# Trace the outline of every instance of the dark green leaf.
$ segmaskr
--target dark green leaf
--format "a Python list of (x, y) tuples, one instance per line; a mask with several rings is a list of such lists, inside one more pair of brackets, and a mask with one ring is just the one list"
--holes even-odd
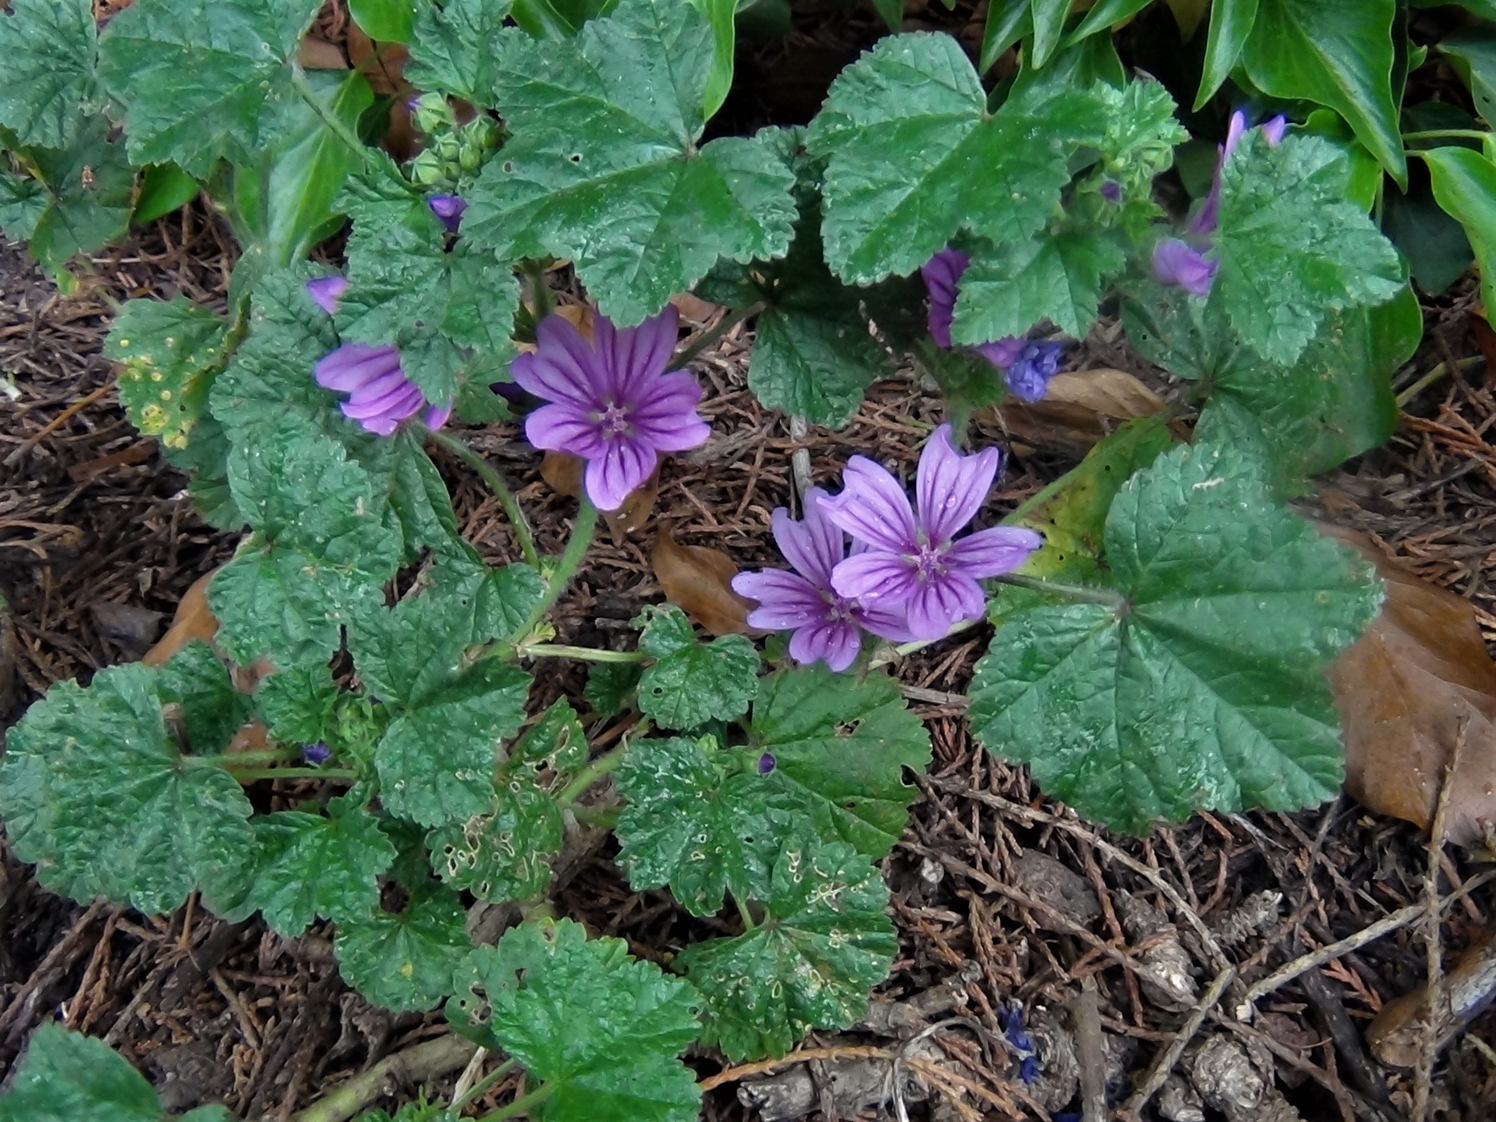
[(145, 224), (174, 212), (193, 200), (202, 188), (196, 179), (171, 164), (158, 164), (145, 169), (136, 195), (131, 221), (137, 224)]
[(638, 649), (656, 661), (642, 673), (638, 686), (639, 708), (661, 728), (690, 731), (713, 719), (730, 720), (744, 713), (758, 690), (759, 653), (750, 641), (740, 635), (725, 635), (706, 643), (699, 642), (686, 615), (672, 604), (661, 607), (647, 605), (633, 624), (643, 627)]
[(112, 1122), (161, 1122), (163, 1109), (153, 1088), (130, 1064), (100, 1040), (69, 1031), (57, 1023), (43, 1023), (33, 1034), (8, 1091), (0, 1099), (0, 1122), (80, 1122), (83, 1118)]
[(223, 319), (205, 307), (180, 295), (167, 302), (150, 299), (132, 299), (119, 308), (104, 344), (105, 357), (122, 365), (117, 381), (120, 400), (131, 421), (143, 435), (158, 437), (166, 447), (185, 448), (192, 428), (203, 413), (214, 374), (224, 361), (227, 326)]
[(736, 34), (735, 16), (738, 5), (737, 0), (687, 0), (705, 15), (711, 28), (713, 48), (712, 64), (705, 85), (703, 100), (703, 117), (709, 119), (720, 109), (727, 96), (733, 81)]
[(874, 6), (890, 30), (896, 33), (901, 30), (903, 19), (903, 0), (873, 0)]
[(17, 147), (66, 148), (72, 144), (89, 118), (102, 111), (101, 94), (96, 80), (97, 36), (92, 4), (87, 0), (12, 0), (8, 17), (0, 17), (0, 56), (7, 60), (7, 75), (0, 87), (0, 125), (12, 133)]
[(455, 892), (432, 884), (413, 891), (404, 912), (397, 914), (377, 910), (363, 919), (341, 921), (333, 946), (343, 977), (372, 1004), (397, 1012), (427, 1010), (454, 991), (453, 974), (473, 946), (465, 927), (466, 915)]
[(159, 671), (158, 690), (163, 701), (179, 705), (188, 740), (194, 752), (201, 755), (214, 754), (224, 751), (234, 735), (249, 717), (252, 707), (251, 699), (237, 690), (220, 658), (206, 642), (193, 640), (181, 648)]
[(596, 663), (590, 667), (584, 693), (585, 700), (602, 716), (609, 716), (621, 711), (634, 695), (643, 668), (638, 663)]
[(1385, 191), (1382, 224), (1384, 232), (1407, 260), (1413, 278), (1424, 292), (1432, 296), (1441, 295), (1465, 273), (1475, 258), (1469, 239), (1458, 220), (1444, 211), (1435, 200), (1430, 185), (1415, 179), (1407, 195), (1394, 190)]
[(1105, 556), (1126, 610), (1101, 603), (1044, 604), (1007, 616), (973, 680), (970, 719), (977, 736), (997, 755), (1029, 763), (1037, 781), (1053, 794), (1113, 828), (1138, 831), (1159, 819), (1179, 821), (1198, 807), (1289, 809), (1333, 797), (1343, 769), (1333, 702), (1321, 669), (1356, 638), (1380, 605), (1380, 588), (1366, 565), (1272, 501), (1259, 465), (1239, 451), (1199, 445), (1177, 449), (1131, 479), (1112, 504), (1105, 531)]
[(199, 514), (209, 524), (219, 529), (236, 530), (245, 526), (245, 519), (233, 502), (227, 479), (227, 459), (231, 448), (223, 427), (210, 412), (200, 416), (193, 426), (186, 448), (163, 447), (164, 456), (173, 466), (190, 475), (188, 491)]
[(1223, 84), (1240, 57), (1257, 16), (1258, 0), (1214, 0), (1210, 7), (1210, 17), (1203, 69), (1194, 106), (1196, 111), (1200, 110)]
[(12, 238), (24, 239), (33, 258), (55, 273), (75, 255), (94, 252), (124, 233), (128, 225), (135, 176), (121, 143), (109, 141), (109, 121), (99, 114), (80, 126), (72, 143), (61, 149), (30, 149), (26, 154), (30, 179), (12, 174), (0, 163), (0, 224)]
[(1033, 27), (1033, 35), (1030, 46), (1026, 52), (1025, 63), (1036, 69), (1044, 67), (1060, 44), (1063, 35), (1065, 23), (1071, 9), (1071, 0), (1029, 0)]
[(1113, 236), (1078, 230), (1066, 230), (993, 250), (977, 251), (961, 282), (951, 337), (959, 342), (978, 343), (1024, 334), (1035, 324), (1048, 319), (1068, 335), (1082, 338), (1094, 323), (1104, 283), (1121, 271), (1125, 263), (1124, 251)]
[[(458, 996), (448, 1003), (447, 1015), (459, 1029), (517, 1059), (531, 1076), (552, 1090), (547, 1100), (530, 1110), (535, 1122), (695, 1122), (701, 1097), (693, 1073), (676, 1059), (699, 1033), (697, 995), (688, 983), (665, 975), (655, 964), (631, 959), (622, 939), (588, 939), (581, 925), (565, 919), (525, 923), (508, 931), (496, 946), (474, 950), (458, 972)], [(484, 1018), (479, 990), (490, 1009)]]
[(1083, 39), (1104, 31), (1109, 31), (1112, 26), (1130, 18), (1149, 4), (1153, 0), (1099, 0), (1089, 10), (1067, 39), (1067, 46), (1076, 44)]
[(568, 701), (563, 697), (548, 707), (510, 748), (503, 772), (505, 776), (529, 775), (547, 791), (556, 791), (588, 762), (588, 744), (577, 714)]
[(514, 775), (499, 784), (488, 812), (431, 830), (426, 838), (433, 870), (452, 888), (471, 891), (477, 899), (495, 903), (529, 898), (543, 892), (551, 878), (550, 857), (559, 851), (565, 838), (561, 812), (552, 797), (538, 787), (533, 779)]
[(511, 8), (507, 0), (445, 0), (443, 4), (425, 3), (418, 6), (410, 46), (410, 59), (405, 68), (405, 77), (420, 89), (441, 91), (486, 108), (498, 107), (498, 63), (500, 43), (521, 33), (504, 25)]
[(326, 664), (314, 664), (309, 666), (292, 666), (260, 680), (254, 694), (254, 707), (276, 740), (293, 744), (313, 744), (326, 738), (327, 727), (340, 693)]
[(369, 0), (349, 0), (350, 13), (361, 29), (373, 40), (405, 44), (410, 42), (418, 6), (423, 8), (431, 6), (428, 0)]
[(1464, 227), (1481, 273), (1481, 296), (1486, 308), (1496, 308), (1496, 164), (1483, 154), (1461, 147), (1445, 147), (1431, 150), (1423, 155), (1429, 166), (1434, 197), (1445, 211), (1458, 219)]
[(811, 1028), (844, 1029), (866, 1010), (868, 990), (886, 977), (898, 945), (893, 928), (885, 913), (889, 892), (868, 860), (843, 843), (824, 845), (806, 840), (786, 847), (775, 864), (763, 923), (739, 937), (715, 939), (687, 946), (677, 959), (707, 1001), (708, 1015), (703, 1042), (716, 1045), (731, 1059), (783, 1054)]
[(992, 67), (1000, 56), (1032, 30), (1032, 22), (1029, 0), (991, 0), (986, 17), (980, 51), (980, 71), (985, 73)]
[(1467, 30), (1450, 35), (1439, 42), (1438, 50), (1450, 59), (1467, 83), (1477, 110), (1488, 125), (1496, 126), (1496, 33), (1485, 28)]

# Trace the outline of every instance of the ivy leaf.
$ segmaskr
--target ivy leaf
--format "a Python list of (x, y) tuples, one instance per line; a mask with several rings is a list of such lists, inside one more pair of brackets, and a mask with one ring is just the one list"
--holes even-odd
[(1219, 0), (1211, 5), (1203, 71), (1193, 108), (1198, 112), (1223, 84), (1239, 59), (1257, 14), (1258, 0)]
[(505, 0), (447, 0), (441, 6), (433, 3), (418, 5), (410, 46), (410, 58), (404, 69), (406, 79), (419, 89), (438, 90), (485, 108), (497, 108), (497, 59), (504, 39), (522, 34), (504, 24), (512, 6)]
[(1492, 220), (1496, 213), (1496, 162), (1482, 154), (1466, 148), (1450, 146), (1437, 148), (1423, 154), (1429, 168), (1434, 197), (1445, 212), (1459, 220), (1468, 236), (1480, 270), (1482, 299), (1487, 308), (1496, 307), (1496, 236), (1493, 232)]
[(0, 164), (0, 224), (10, 237), (25, 240), (31, 256), (49, 270), (58, 272), (74, 255), (92, 253), (124, 233), (128, 226), (135, 178), (122, 144), (109, 141), (110, 123), (100, 114), (81, 125), (71, 144), (61, 149), (33, 148), (23, 152), (30, 178), (15, 175)]
[(617, 773), (617, 789), (626, 802), (615, 829), (622, 847), (617, 859), (637, 892), (669, 884), (674, 897), (693, 915), (712, 915), (722, 907), (724, 892), (729, 891), (740, 901), (763, 898), (768, 892), (770, 868), (777, 857), (784, 823), (769, 812), (765, 778), (734, 755), (721, 751), (712, 736), (695, 740), (680, 738), (638, 740), (630, 746)]
[(249, 717), (252, 707), (251, 699), (237, 690), (220, 658), (206, 642), (193, 640), (181, 648), (158, 672), (158, 690), (163, 701), (179, 704), (189, 743), (197, 754), (212, 754), (222, 752)]
[(978, 344), (1003, 337), (1024, 335), (1035, 324), (1049, 319), (1065, 334), (1083, 338), (1095, 320), (1104, 284), (1124, 269), (1125, 255), (1115, 236), (1086, 230), (1070, 229), (1037, 237), (1016, 245), (979, 249), (961, 280), (951, 337), (958, 342)]
[[(535, 1122), (695, 1122), (701, 1100), (694, 1074), (677, 1058), (699, 1033), (698, 996), (688, 983), (665, 975), (655, 964), (630, 958), (625, 941), (608, 937), (589, 940), (580, 924), (565, 919), (526, 923), (508, 930), (497, 945), (473, 950), (458, 972), (457, 996), (447, 1004), (447, 1017), (459, 1030), (517, 1059), (532, 1077), (551, 1089), (548, 1098), (530, 1109)], [(595, 1010), (597, 1016), (578, 1018), (576, 1010)]]
[(656, 661), (641, 674), (637, 693), (641, 711), (662, 728), (685, 730), (697, 728), (712, 719), (729, 720), (741, 715), (757, 692), (760, 657), (754, 645), (741, 635), (727, 635), (700, 644), (687, 617), (678, 607), (646, 605), (633, 626), (643, 626), (638, 649)]
[(994, 114), (987, 113), (985, 91), (958, 41), (945, 34), (914, 33), (886, 37), (838, 76), (806, 139), (812, 154), (830, 156), (825, 175), (823, 235), (827, 262), (841, 279), (856, 284), (913, 272), (964, 229), (997, 243), (1022, 242), (1038, 234), (1051, 216), (1070, 177), (1067, 160), (1083, 140), (1100, 138), (1107, 124), (1097, 101), (1087, 91), (1065, 89), (1042, 101), (1039, 95), (1011, 99)]
[(1374, 616), (1382, 594), (1368, 567), (1270, 499), (1261, 467), (1239, 450), (1199, 445), (1176, 449), (1133, 477), (1112, 504), (1105, 531), (1105, 556), (1120, 594), (1120, 609), (1104, 603), (1045, 604), (1005, 616), (998, 637), (976, 669), (970, 714), (973, 731), (994, 753), (1030, 764), (1037, 782), (1082, 813), (1120, 830), (1141, 831), (1157, 819), (1180, 821), (1198, 807), (1288, 809), (1324, 801), (1338, 790), (1343, 769), (1334, 704), (1321, 670)]
[(411, 892), (409, 903), (400, 914), (377, 910), (363, 918), (341, 921), (334, 942), (334, 953), (344, 978), (372, 1004), (396, 1012), (425, 1011), (453, 992), (453, 974), (473, 947), (466, 930), (466, 915), (456, 894), (441, 886), (428, 883)]
[(297, 811), (277, 812), (252, 821), (261, 851), (247, 905), (262, 912), (268, 925), (287, 938), (299, 937), (316, 917), (342, 922), (359, 921), (375, 910), (379, 903), (378, 878), (396, 858), (395, 847), (380, 829), (377, 821), (352, 794), (330, 801), (326, 815)]
[(5, 819), (9, 843), (19, 858), (37, 866), (37, 878), (45, 886), (84, 903), (101, 894), (153, 915), (173, 911), (199, 883), (209, 893), (255, 845), (247, 820), (252, 810), (238, 783), (224, 770), (183, 756), (167, 734), (156, 672), (138, 663), (101, 669), (87, 690), (70, 681), (57, 683), (9, 732), (7, 753), (0, 761), (0, 816)]
[(1283, 364), (1294, 363), (1317, 332), (1326, 312), (1358, 305), (1380, 303), (1395, 295), (1404, 282), (1396, 251), (1362, 210), (1344, 198), (1349, 164), (1333, 143), (1316, 136), (1290, 136), (1274, 148), (1256, 129), (1245, 138), (1223, 170), (1220, 226), (1217, 243), (1220, 266), (1216, 286), (1231, 322), (1243, 340), (1265, 358)]
[(417, 7), (415, 0), (350, 0), (350, 13), (363, 31), (371, 38), (383, 42), (407, 44), (410, 40)]
[(453, 889), (471, 891), (477, 899), (494, 903), (525, 899), (544, 891), (552, 876), (549, 858), (560, 850), (565, 836), (561, 813), (553, 798), (528, 777), (512, 777), (498, 786), (488, 811), (463, 821), (435, 828), (426, 837), (433, 870)]
[(376, 748), (375, 761), (380, 780), (380, 798), (387, 811), (429, 827), (462, 821), (486, 812), (494, 799), (494, 774), (499, 740), (516, 732), (524, 718), (524, 704), (530, 678), (516, 667), (490, 660), (480, 662), (448, 685), (424, 693), (392, 722)]
[(161, 1122), (164, 1111), (153, 1088), (140, 1073), (102, 1041), (70, 1031), (55, 1023), (42, 1023), (33, 1034), (8, 1091), (0, 1099), (0, 1122), (74, 1122), (87, 1118), (107, 1119), (111, 1122)]
[(8, 18), (0, 18), (0, 56), (8, 60), (7, 79), (0, 91), (0, 125), (13, 134), (15, 146), (61, 149), (73, 144), (88, 117), (99, 112), (101, 99), (95, 73), (97, 62), (97, 30), (90, 0), (12, 0)]
[(141, 0), (113, 17), (100, 41), (100, 75), (106, 87), (125, 107), (125, 126), (131, 160), (138, 164), (173, 162), (197, 178), (205, 178), (220, 154), (234, 163), (250, 163), (264, 141), (261, 130), (268, 102), (292, 96), (290, 63), (319, 5), (315, 0)]
[(117, 380), (119, 396), (132, 424), (145, 436), (157, 436), (166, 447), (185, 448), (193, 426), (204, 412), (213, 376), (224, 361), (227, 327), (221, 316), (179, 294), (169, 302), (137, 298), (126, 302), (117, 313), (104, 344), (104, 357), (123, 366)]
[(260, 680), (254, 694), (255, 709), (275, 739), (285, 743), (313, 744), (324, 739), (340, 694), (327, 663), (287, 667)]
[(903, 830), (909, 806), (918, 793), (902, 779), (903, 768), (922, 774), (930, 760), (929, 736), (919, 718), (907, 709), (893, 680), (876, 672), (859, 682), (816, 665), (781, 670), (764, 679), (747, 728), (750, 746), (738, 751), (745, 765), (755, 766), (763, 751), (772, 754), (776, 763), (763, 785), (770, 806), (807, 820), (819, 836), (847, 841), (867, 857), (878, 858), (889, 852)]
[(791, 173), (762, 140), (724, 136), (697, 147), (704, 125), (702, 101), (713, 58), (712, 32), (704, 15), (680, 0), (622, 0), (608, 17), (589, 20), (574, 39), (539, 41), (515, 34), (499, 41), (494, 60), (497, 100), (514, 135), (481, 173), (464, 216), (464, 235), (492, 247), (505, 260), (544, 254), (570, 258), (604, 314), (629, 326), (658, 311), (674, 293), (692, 288), (721, 257), (741, 262), (783, 255), (789, 245), (794, 214)]
[(742, 935), (692, 944), (683, 950), (677, 960), (704, 997), (709, 1011), (702, 1043), (718, 1046), (734, 1062), (750, 1056), (782, 1055), (812, 1028), (839, 1029), (851, 1025), (866, 1009), (869, 989), (887, 977), (898, 942), (885, 910), (889, 892), (870, 861), (843, 843), (822, 844), (806, 837), (786, 846), (774, 866), (764, 922)]

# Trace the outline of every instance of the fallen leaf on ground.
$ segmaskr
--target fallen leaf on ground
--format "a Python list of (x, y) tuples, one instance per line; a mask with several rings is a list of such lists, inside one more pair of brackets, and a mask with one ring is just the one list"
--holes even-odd
[(1386, 559), (1367, 537), (1345, 528), (1321, 526), (1322, 531), (1359, 551), (1374, 563), (1387, 588), (1383, 608), (1364, 634), (1330, 668), (1330, 679), (1341, 715), (1346, 752), (1345, 790), (1368, 808), (1430, 828), (1441, 783), (1461, 740), (1458, 763), (1451, 775), (1446, 817), (1446, 841), (1466, 847), (1482, 840), (1488, 823), (1496, 822), (1496, 664), (1491, 659), (1469, 603), (1454, 593), (1422, 581)]
[[(593, 342), (594, 310), (590, 304), (562, 304), (554, 306), (551, 313), (564, 319), (575, 327), (589, 344)], [(527, 353), (535, 351), (535, 344), (528, 342), (517, 342), (516, 347), (519, 351)], [(526, 307), (533, 307), (533, 302), (526, 296), (525, 301)]]
[(1010, 397), (1000, 408), (1001, 416), (1010, 433), (1025, 440), (1090, 447), (1126, 420), (1152, 415), (1163, 409), (1165, 402), (1134, 376), (1124, 371), (1108, 368), (1057, 374), (1049, 383), (1045, 396), (1038, 402), (1029, 404)]
[[(615, 544), (621, 544), (630, 536), (644, 527), (653, 511), (658, 497), (659, 468), (658, 464), (648, 480), (628, 496), (618, 510), (602, 514)], [(581, 498), (585, 461), (569, 453), (549, 451), (543, 457), (540, 470), (542, 478), (558, 494), (576, 498)]]
[(671, 297), (670, 303), (675, 306), (683, 319), (698, 324), (709, 323), (721, 309), (721, 306), (704, 300), (688, 292)]
[(302, 41), (298, 54), (298, 63), (305, 69), (334, 70), (345, 70), (350, 68), (341, 48), (327, 41), (312, 35), (307, 35)]
[(347, 33), (347, 49), (354, 68), (363, 74), (376, 94), (390, 97), (388, 126), (382, 140), (383, 147), (396, 159), (401, 161), (411, 158), (420, 147), (411, 119), (408, 101), (418, 91), (404, 76), (404, 68), (410, 54), (404, 45), (396, 43), (375, 44), (356, 24), (350, 24)]
[[(1466, 949), (1453, 968), (1443, 975), (1434, 1004), (1434, 1017), (1431, 1034), (1436, 1053), (1448, 1044), (1459, 1032), (1496, 999), (1496, 932), (1486, 932)], [(1374, 1055), (1389, 1066), (1409, 1068), (1417, 1065), (1423, 1044), (1427, 1007), (1427, 988), (1424, 984), (1386, 1004), (1366, 1030), (1367, 1042)]]
[(112, 641), (130, 655), (135, 656), (149, 649), (159, 632), (163, 613), (133, 605), (104, 601), (90, 604), (90, 610), (100, 634)]
[(740, 570), (727, 554), (712, 548), (677, 543), (668, 529), (661, 527), (651, 557), (653, 570), (668, 601), (680, 607), (697, 623), (712, 635), (739, 634), (748, 632), (747, 615), (752, 603), (731, 589), (731, 580)]
[(217, 622), (208, 605), (207, 588), (216, 573), (216, 569), (201, 577), (189, 588), (178, 605), (171, 625), (166, 634), (140, 659), (146, 666), (161, 667), (185, 645), (196, 638), (211, 644), (217, 629)]

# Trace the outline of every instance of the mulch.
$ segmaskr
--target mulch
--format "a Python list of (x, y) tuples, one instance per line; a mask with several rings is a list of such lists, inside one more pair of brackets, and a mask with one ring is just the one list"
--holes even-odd
[[(1341, 801), (1297, 814), (1203, 815), (1142, 840), (1109, 836), (1043, 797), (1022, 769), (995, 762), (971, 742), (960, 696), (991, 631), (978, 629), (905, 660), (895, 671), (931, 732), (936, 757), (902, 842), (886, 863), (901, 951), (878, 1008), (943, 1011), (956, 1020), (924, 1040), (886, 1028), (811, 1036), (799, 1063), (735, 1072), (707, 1095), (706, 1118), (744, 1119), (737, 1088), (799, 1068), (825, 1080), (811, 1101), (821, 1116), (856, 1116), (861, 1106), (838, 1099), (833, 1080), (857, 1061), (902, 1062), (912, 1117), (1051, 1118), (1077, 1080), (1100, 1076), (1126, 1095), (1170, 1046), (1233, 1039), (1260, 1057), (1304, 1119), (1409, 1118), (1416, 1076), (1375, 1061), (1361, 1041), (1372, 1015), (1425, 978), (1423, 931), (1415, 919), (1266, 993), (1249, 1024), (1232, 1016), (1243, 992), (1275, 969), (1425, 899), (1428, 847), (1415, 828)], [(135, 236), (65, 300), (9, 244), (0, 247), (0, 577), (14, 644), (0, 644), (0, 693), (11, 721), (52, 683), (137, 657), (157, 638), (187, 587), (230, 555), (237, 541), (195, 517), (180, 476), (127, 424), (99, 349), (114, 304), (132, 296), (221, 298), (232, 251), (206, 214), (192, 207)], [(221, 1100), (240, 1116), (286, 1119), (333, 1083), (443, 1029), (440, 1015), (392, 1015), (371, 1008), (339, 980), (325, 924), (296, 940), (279, 939), (257, 920), (227, 926), (192, 905), (158, 918), (104, 904), (82, 907), (44, 892), (7, 850), (0, 865), (0, 1067), (11, 1065), (34, 1026), (52, 1019), (105, 1038), (162, 1088), (172, 1111)], [(832, 484), (854, 450), (911, 475), (917, 438), (940, 418), (938, 400), (904, 378), (879, 384), (847, 429), (792, 438), (782, 417), (763, 411), (744, 387), (751, 333), (739, 327), (697, 363), (715, 436), (705, 448), (666, 464), (651, 526), (619, 541), (604, 533), (558, 616), (563, 639), (611, 646), (641, 605), (662, 598), (648, 557), (654, 528), (668, 525), (679, 542), (723, 549), (743, 568), (778, 563), (768, 531), (770, 512), (791, 496), (791, 455), (804, 448), (815, 480)], [(1406, 389), (1443, 362), (1447, 373), (1416, 390), (1393, 441), (1332, 481), (1351, 517), (1418, 573), (1471, 599), (1490, 640), (1496, 639), (1496, 448), (1487, 442), (1496, 408), (1470, 327), (1468, 288), (1428, 309), (1430, 339), (1398, 381)], [(603, 848), (576, 868), (557, 908), (651, 957), (723, 927), (683, 915), (663, 892), (633, 893)], [(1495, 1020), (1488, 1014), (1446, 1052), (1434, 1072), (1428, 1117), (1473, 1122), (1496, 1113)], [(509, 424), (466, 435), (516, 487), (545, 551), (560, 550), (575, 506), (540, 480), (538, 459)], [(1444, 913), (1441, 942), (1451, 957), (1490, 929), (1496, 893), (1468, 854), (1444, 853), (1438, 893), (1477, 883)], [(492, 562), (518, 555), (502, 514), (480, 483), (441, 458), (465, 534)], [(985, 516), (990, 522), (1073, 463), (1062, 447), (1028, 439), (1011, 458)], [(1003, 1032), (1017, 1006), (1038, 1038), (1072, 1040), (1070, 1058), (1050, 1053), (1040, 1080), (1026, 1084)], [(1072, 361), (1151, 373), (1098, 328)], [(289, 806), (303, 786), (257, 783), (262, 807)], [(1200, 1017), (1190, 1008), (1214, 980), (1224, 1000)], [(998, 418), (988, 419), (978, 442), (1008, 443)], [(725, 1066), (704, 1052), (690, 1059), (704, 1077)], [(514, 1087), (506, 1080), (481, 1101), (502, 1104)], [(941, 1089), (933, 1105), (916, 1103), (921, 1086)], [(569, 676), (548, 688), (577, 690)]]

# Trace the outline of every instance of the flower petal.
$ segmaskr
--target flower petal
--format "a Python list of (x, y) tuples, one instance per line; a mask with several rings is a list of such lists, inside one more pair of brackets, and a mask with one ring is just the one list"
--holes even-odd
[(981, 588), (974, 580), (956, 573), (949, 573), (945, 576), (921, 584), (907, 600), (908, 622), (910, 632), (919, 640), (930, 640), (944, 637), (955, 623), (981, 617), (985, 607), (985, 600)]
[(320, 309), (330, 315), (336, 313), (340, 299), (347, 289), (349, 282), (345, 276), (335, 275), (312, 278), (305, 282), (305, 290), (307, 294)]
[(628, 421), (635, 426), (640, 438), (662, 451), (680, 451), (699, 446), (710, 437), (710, 428), (694, 410), (703, 393), (693, 376), (683, 373), (673, 373), (655, 377), (642, 391), (642, 400), (628, 412)]
[(889, 603), (878, 605), (855, 605), (853, 609), (854, 616), (862, 627), (871, 634), (894, 643), (910, 642), (914, 637), (909, 630), (904, 606)]
[(1043, 544), (1043, 537), (1038, 533), (1028, 528), (1000, 526), (978, 531), (954, 542), (945, 556), (947, 566), (973, 579), (986, 579), (1012, 571), (1022, 565), (1034, 551)]
[(773, 534), (781, 552), (795, 569), (819, 588), (831, 590), (830, 574), (845, 554), (845, 537), (842, 530), (829, 520), (819, 506), (819, 501), (827, 496), (820, 488), (810, 488), (804, 500), (804, 519), (797, 521), (791, 518), (786, 508), (777, 508), (772, 515)]
[(316, 382), (327, 389), (343, 392), (351, 392), (372, 379), (390, 371), (400, 369), (398, 351), (394, 346), (350, 343), (342, 345), (325, 356), (315, 364), (313, 371)]
[(975, 454), (964, 456), (957, 452), (951, 441), (952, 427), (944, 423), (936, 429), (922, 451), (917, 472), (916, 488), (919, 524), (925, 530), (931, 546), (938, 548), (975, 517), (990, 491), (1001, 461), (999, 449), (989, 447)]
[(1209, 293), (1219, 262), (1207, 259), (1201, 252), (1181, 239), (1165, 238), (1158, 243), (1153, 253), (1151, 263), (1153, 274), (1160, 282), (1179, 286), (1192, 295), (1203, 296)]
[(1221, 160), (1229, 158), (1246, 131), (1246, 120), (1245, 113), (1239, 109), (1232, 113), (1229, 121), (1227, 137), (1221, 151)]
[(397, 415), (402, 420), (417, 411), (425, 402), (418, 387), (403, 381), (396, 387), (384, 393), (376, 395), (355, 394), (342, 405), (342, 411), (351, 418), (361, 420), (383, 414)]
[(674, 305), (668, 305), (663, 311), (634, 327), (617, 329), (608, 318), (600, 315), (594, 318), (594, 332), (598, 353), (609, 373), (611, 390), (619, 401), (633, 400), (658, 376), (663, 373), (674, 351), (679, 325), (678, 313)]
[(525, 422), (526, 439), (537, 449), (569, 452), (585, 459), (601, 456), (605, 448), (600, 424), (569, 403), (556, 403), (542, 406), (529, 414)]
[(823, 660), (829, 669), (835, 672), (845, 671), (854, 662), (861, 647), (861, 636), (855, 625), (839, 620), (828, 620), (801, 627), (794, 632), (789, 643), (789, 654), (797, 663), (805, 664)]
[(1007, 336), (999, 340), (983, 344), (975, 348), (984, 357), (995, 366), (1004, 369), (1016, 362), (1027, 341), (1021, 336)]
[(537, 348), (535, 352), (517, 357), (511, 365), (511, 376), (524, 390), (550, 401), (566, 401), (586, 409), (595, 409), (600, 405), (606, 383), (603, 364), (575, 327), (561, 316), (553, 314), (541, 321), (536, 330)]
[(455, 404), (450, 401), (441, 405), (431, 405), (427, 410), (423, 420), (426, 427), (431, 430), (435, 430), (441, 428), (451, 416)]
[(847, 558), (839, 563), (832, 572), (832, 587), (838, 595), (857, 601), (865, 607), (881, 607), (899, 604), (911, 594), (918, 584), (916, 567), (908, 559), (893, 553), (872, 549)]
[(628, 438), (618, 437), (606, 442), (602, 455), (588, 459), (584, 479), (586, 493), (601, 511), (616, 511), (631, 493), (646, 481), (658, 462), (658, 456), (652, 447)]
[(915, 518), (907, 495), (888, 471), (865, 457), (853, 456), (844, 470), (844, 488), (840, 495), (821, 497), (819, 504), (829, 520), (854, 537), (893, 553), (917, 551)]
[(951, 345), (951, 327), (960, 278), (969, 264), (969, 255), (948, 247), (938, 252), (920, 270), (929, 294), (928, 330), (938, 346), (948, 349)]
[(756, 572), (738, 574), (731, 582), (734, 591), (757, 602), (759, 606), (747, 615), (750, 626), (772, 630), (795, 628), (826, 617), (830, 606), (815, 585), (798, 574), (780, 570), (764, 570)]

